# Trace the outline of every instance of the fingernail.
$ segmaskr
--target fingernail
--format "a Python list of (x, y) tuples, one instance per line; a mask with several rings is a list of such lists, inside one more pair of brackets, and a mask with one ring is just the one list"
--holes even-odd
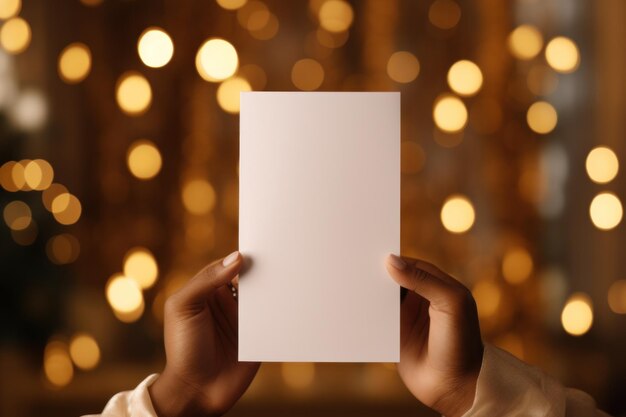
[(395, 255), (396, 254), (389, 254), (388, 259), (389, 259), (389, 263), (395, 268), (399, 270), (403, 270), (407, 267), (407, 263), (400, 257)]
[(224, 258), (222, 263), (224, 267), (226, 267), (232, 264), (237, 260), (239, 256), (239, 252), (238, 251), (234, 251), (226, 257)]

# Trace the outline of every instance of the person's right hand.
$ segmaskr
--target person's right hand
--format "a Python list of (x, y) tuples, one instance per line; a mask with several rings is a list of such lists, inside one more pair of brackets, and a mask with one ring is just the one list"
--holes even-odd
[(386, 264), (389, 274), (400, 285), (409, 290), (401, 306), (401, 350), (398, 368), (400, 376), (407, 387), (416, 398), (426, 405), (447, 417), (462, 416), (473, 404), (478, 376), (482, 363), (483, 348), (478, 321), (476, 305), (470, 291), (459, 282), (432, 264), (419, 260), (389, 255)]
[(168, 298), (165, 304), (164, 334), (167, 363), (164, 371), (149, 388), (152, 403), (159, 417), (180, 416), (216, 416), (227, 412), (243, 394), (253, 379), (259, 367), (259, 363), (237, 362), (238, 331), (237, 303), (227, 285), (236, 277), (242, 265), (242, 258), (239, 252), (234, 252), (225, 258), (214, 262), (203, 269), (175, 294)]

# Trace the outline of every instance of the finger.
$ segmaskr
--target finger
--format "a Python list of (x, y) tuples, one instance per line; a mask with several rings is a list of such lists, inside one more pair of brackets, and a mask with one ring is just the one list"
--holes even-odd
[(231, 281), (237, 274), (241, 266), (243, 258), (239, 252), (235, 251), (221, 260), (216, 261), (204, 268), (176, 293), (172, 297), (177, 305), (184, 306), (191, 306), (205, 303), (208, 298), (215, 290)]
[(450, 307), (458, 307), (463, 301), (461, 297), (466, 297), (467, 289), (457, 281), (433, 265), (424, 261), (407, 258), (402, 258), (391, 254), (387, 257), (386, 266), (388, 271), (392, 278), (401, 286), (415, 292), (428, 300), (433, 308), (438, 309), (447, 309)]

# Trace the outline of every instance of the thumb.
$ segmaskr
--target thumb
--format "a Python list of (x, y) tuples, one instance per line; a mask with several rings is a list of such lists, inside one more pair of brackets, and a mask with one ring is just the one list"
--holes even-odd
[(224, 258), (216, 261), (205, 267), (199, 272), (184, 286), (175, 294), (171, 297), (174, 304), (179, 307), (188, 307), (198, 305), (196, 304), (204, 305), (211, 294), (220, 287), (227, 284), (236, 277), (241, 267), (243, 258), (239, 252), (235, 251)]
[(468, 290), (459, 282), (435, 266), (427, 262), (420, 260), (408, 258), (404, 258), (391, 254), (386, 258), (386, 268), (391, 277), (401, 286), (418, 294), (429, 301), (430, 305), (435, 309), (448, 311), (452, 308), (456, 308), (458, 305), (467, 295)]

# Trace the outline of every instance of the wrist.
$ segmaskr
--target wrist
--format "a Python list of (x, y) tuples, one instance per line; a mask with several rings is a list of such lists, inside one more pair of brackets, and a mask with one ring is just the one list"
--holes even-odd
[(478, 370), (467, 375), (462, 379), (450, 385), (454, 388), (440, 397), (431, 407), (443, 416), (448, 417), (460, 417), (467, 413), (473, 405), (475, 397), (478, 375)]
[(171, 372), (166, 368), (148, 389), (153, 407), (158, 417), (218, 417), (224, 413), (205, 405), (206, 401), (200, 388), (189, 383), (183, 379)]

